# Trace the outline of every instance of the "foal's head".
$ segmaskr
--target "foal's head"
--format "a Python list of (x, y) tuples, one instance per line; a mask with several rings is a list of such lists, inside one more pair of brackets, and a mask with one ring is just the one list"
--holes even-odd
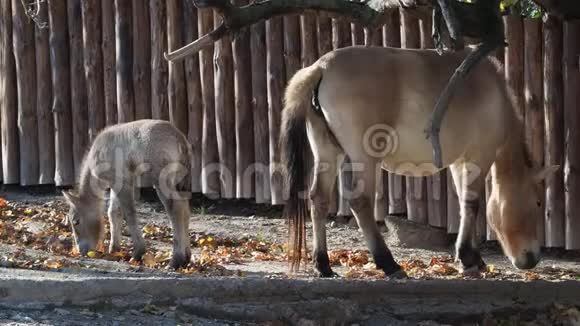
[(72, 191), (63, 191), (64, 196), (69, 205), (69, 211), (67, 216), (68, 222), (71, 226), (73, 235), (77, 249), (81, 255), (85, 255), (91, 250), (95, 250), (102, 239), (104, 235), (104, 221), (102, 212), (101, 203), (93, 198), (86, 198)]
[(487, 206), (487, 219), (494, 230), (501, 244), (505, 254), (509, 257), (513, 265), (519, 269), (530, 269), (535, 267), (540, 260), (540, 244), (538, 240), (540, 236), (537, 227), (544, 215), (544, 194), (541, 187), (542, 181), (557, 170), (560, 166), (551, 166), (544, 168), (538, 168), (530, 167), (524, 164), (521, 171), (503, 181), (494, 184)]

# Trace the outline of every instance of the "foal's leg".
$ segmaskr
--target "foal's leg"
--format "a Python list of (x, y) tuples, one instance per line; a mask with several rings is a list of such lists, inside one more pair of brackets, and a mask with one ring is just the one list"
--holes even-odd
[(122, 233), (122, 219), (120, 207), (118, 198), (116, 193), (111, 189), (109, 202), (108, 215), (110, 226), (110, 231), (111, 235), (109, 247), (109, 253), (117, 252), (120, 248), (120, 245)]
[(189, 237), (189, 228), (190, 208), (188, 199), (173, 199), (156, 185), (156, 192), (166, 211), (170, 218), (173, 235), (173, 242), (172, 259), (170, 263), (170, 266), (175, 269), (186, 266), (190, 261), (191, 257), (191, 253)]
[(354, 215), (364, 235), (367, 246), (371, 252), (377, 268), (382, 269), (388, 278), (404, 278), (407, 276), (399, 264), (395, 261), (393, 256), (386, 244), (375, 221), (374, 212), (375, 190), (376, 181), (375, 166), (373, 161), (364, 163), (361, 169), (356, 169), (353, 172), (352, 196), (349, 200), (350, 205)]
[[(450, 166), (455, 186), (457, 190), (460, 206), (460, 216), (461, 216), (458, 236), (456, 242), (456, 254), (455, 260), (461, 262), (464, 273), (471, 273), (479, 271), (485, 271), (486, 265), (474, 240), (475, 227), (480, 203), (479, 198), (483, 193), (485, 185), (485, 176), (480, 171), (478, 176), (469, 176), (470, 172), (466, 163), (459, 163)], [(478, 173), (478, 171), (471, 171), (471, 173)]]
[(146, 250), (145, 243), (141, 231), (137, 222), (134, 195), (134, 179), (124, 180), (124, 185), (118, 194), (118, 198), (122, 213), (125, 218), (131, 237), (133, 245), (133, 253), (132, 257), (136, 260), (140, 261)]

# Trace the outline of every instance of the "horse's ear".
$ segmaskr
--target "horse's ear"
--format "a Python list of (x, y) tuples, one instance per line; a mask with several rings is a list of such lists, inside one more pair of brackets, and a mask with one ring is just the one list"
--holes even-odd
[(543, 181), (551, 176), (559, 169), (560, 169), (560, 165), (549, 165), (551, 166), (544, 167), (540, 169), (538, 169), (534, 176), (534, 180), (537, 184)]
[(79, 201), (79, 198), (73, 191), (69, 190), (63, 190), (62, 193), (65, 198), (67, 202), (73, 206), (76, 206)]

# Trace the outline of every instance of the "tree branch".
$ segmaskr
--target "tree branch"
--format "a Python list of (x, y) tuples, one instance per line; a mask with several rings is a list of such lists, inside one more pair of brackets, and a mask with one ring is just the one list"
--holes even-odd
[(437, 168), (442, 168), (442, 152), (439, 137), (439, 133), (443, 118), (448, 108), (451, 97), (454, 91), (458, 88), (459, 84), (477, 63), (499, 46), (504, 44), (503, 40), (494, 39), (480, 44), (475, 51), (471, 52), (456, 70), (439, 97), (429, 122), (425, 130), (427, 137), (432, 142), (434, 163)]
[(358, 2), (347, 0), (264, 0), (240, 7), (236, 7), (226, 0), (193, 0), (196, 7), (200, 9), (215, 9), (223, 18), (223, 23), (219, 28), (191, 44), (174, 51), (164, 54), (167, 60), (173, 61), (182, 59), (186, 56), (197, 52), (211, 43), (228, 34), (245, 26), (251, 25), (265, 19), (281, 15), (301, 13), (309, 11), (326, 12), (330, 14), (351, 18), (365, 26), (379, 25), (384, 20), (387, 9), (394, 3), (375, 0), (364, 2)]
[(540, 7), (550, 14), (560, 18), (561, 19), (576, 19), (580, 18), (580, 1), (576, 0), (532, 0)]

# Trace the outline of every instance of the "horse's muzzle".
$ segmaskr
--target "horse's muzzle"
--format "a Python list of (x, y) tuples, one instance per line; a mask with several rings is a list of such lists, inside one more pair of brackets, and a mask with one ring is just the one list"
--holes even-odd
[(528, 252), (520, 258), (515, 260), (514, 259), (514, 264), (518, 269), (522, 269), (524, 270), (533, 268), (539, 263), (540, 259), (539, 255), (537, 255), (531, 252)]

